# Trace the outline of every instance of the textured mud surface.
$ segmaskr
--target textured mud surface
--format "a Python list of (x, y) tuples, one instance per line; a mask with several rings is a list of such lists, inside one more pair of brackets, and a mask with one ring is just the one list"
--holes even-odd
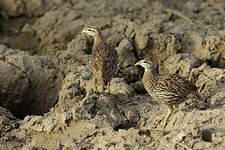
[[(145, 0), (100, 0), (96, 1), (84, 0), (0, 0), (0, 124), (0, 150), (75, 150), (104, 149), (115, 150), (176, 149), (184, 150), (197, 149), (225, 149), (225, 19), (225, 2), (221, 0), (174, 0), (170, 1), (162, 0), (157, 1)], [(165, 129), (162, 129), (162, 120), (167, 111), (166, 107), (154, 100), (147, 94), (140, 81), (143, 71), (134, 66), (135, 62), (144, 58), (151, 60), (158, 64), (158, 71), (162, 73), (177, 74), (195, 82), (200, 94), (208, 105), (189, 100), (181, 105)], [(88, 66), (93, 40), (89, 37), (80, 33), (85, 25), (94, 25), (101, 28), (103, 35), (111, 46), (116, 47), (120, 58), (121, 66), (118, 76), (111, 81), (110, 91), (112, 95), (98, 94), (85, 97), (90, 87), (91, 76)]]

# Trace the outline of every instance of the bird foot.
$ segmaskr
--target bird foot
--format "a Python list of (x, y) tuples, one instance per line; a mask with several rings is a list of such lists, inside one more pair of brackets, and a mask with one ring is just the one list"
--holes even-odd
[(85, 97), (84, 96), (84, 100), (89, 98), (94, 92), (93, 90), (88, 90)]
[(174, 113), (173, 111), (173, 107), (168, 106), (168, 112), (165, 118), (164, 117), (164, 121), (163, 128), (165, 128), (168, 124), (170, 120)]
[(89, 89), (86, 94), (85, 98), (83, 99), (87, 99), (91, 97), (97, 97), (100, 93), (99, 92), (92, 89)]
[(106, 93), (110, 94), (110, 89), (107, 88), (106, 91)]
[(105, 92), (106, 90), (106, 93), (110, 94), (110, 80), (107, 84), (106, 88)]
[(163, 129), (165, 128), (162, 128), (162, 124), (164, 121), (164, 117), (162, 116), (160, 116), (157, 120), (154, 126), (154, 128), (158, 128), (158, 127)]
[(164, 121), (162, 128), (165, 129), (168, 124), (168, 122)]

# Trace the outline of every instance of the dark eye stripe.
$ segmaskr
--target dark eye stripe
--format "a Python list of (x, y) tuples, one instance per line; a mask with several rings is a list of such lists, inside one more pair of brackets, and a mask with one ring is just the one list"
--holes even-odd
[(150, 63), (148, 61), (144, 60), (143, 63)]
[(94, 32), (96, 32), (96, 30), (92, 28), (87, 28), (87, 30)]
[(95, 27), (93, 26), (91, 26), (89, 27), (95, 29)]
[(143, 63), (151, 64), (152, 66), (152, 62), (151, 61), (143, 60)]

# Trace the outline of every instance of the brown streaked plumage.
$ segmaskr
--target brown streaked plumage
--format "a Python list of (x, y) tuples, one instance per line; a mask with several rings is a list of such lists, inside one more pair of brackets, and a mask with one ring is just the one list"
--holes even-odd
[(197, 91), (197, 87), (190, 81), (176, 75), (160, 75), (158, 74), (156, 69), (156, 65), (154, 64), (150, 61), (145, 60), (141, 60), (135, 64), (144, 67), (145, 71), (142, 80), (143, 83), (145, 88), (152, 98), (157, 100), (164, 104), (168, 107), (168, 112), (164, 120), (164, 124), (163, 127), (165, 128), (168, 123), (170, 118), (173, 113), (173, 110), (178, 107), (178, 105), (190, 98), (199, 99), (201, 99)]
[[(118, 54), (116, 50), (108, 45), (107, 45), (105, 41), (102, 37), (101, 32), (96, 28), (92, 26), (83, 29), (82, 33), (86, 33), (94, 38), (94, 42), (93, 46), (92, 53), (90, 60), (90, 67), (92, 74), (93, 79), (93, 83), (95, 91), (97, 91), (101, 92), (104, 90), (104, 86), (107, 85), (107, 91), (110, 92), (109, 89), (111, 79), (117, 74), (119, 61), (118, 60)], [(100, 91), (98, 88), (100, 85)]]

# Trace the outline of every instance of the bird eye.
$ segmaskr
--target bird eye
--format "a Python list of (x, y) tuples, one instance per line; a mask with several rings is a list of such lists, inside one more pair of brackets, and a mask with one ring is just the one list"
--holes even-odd
[(144, 63), (148, 63), (145, 59), (143, 62)]
[(89, 31), (96, 32), (95, 29), (89, 28), (88, 29)]

